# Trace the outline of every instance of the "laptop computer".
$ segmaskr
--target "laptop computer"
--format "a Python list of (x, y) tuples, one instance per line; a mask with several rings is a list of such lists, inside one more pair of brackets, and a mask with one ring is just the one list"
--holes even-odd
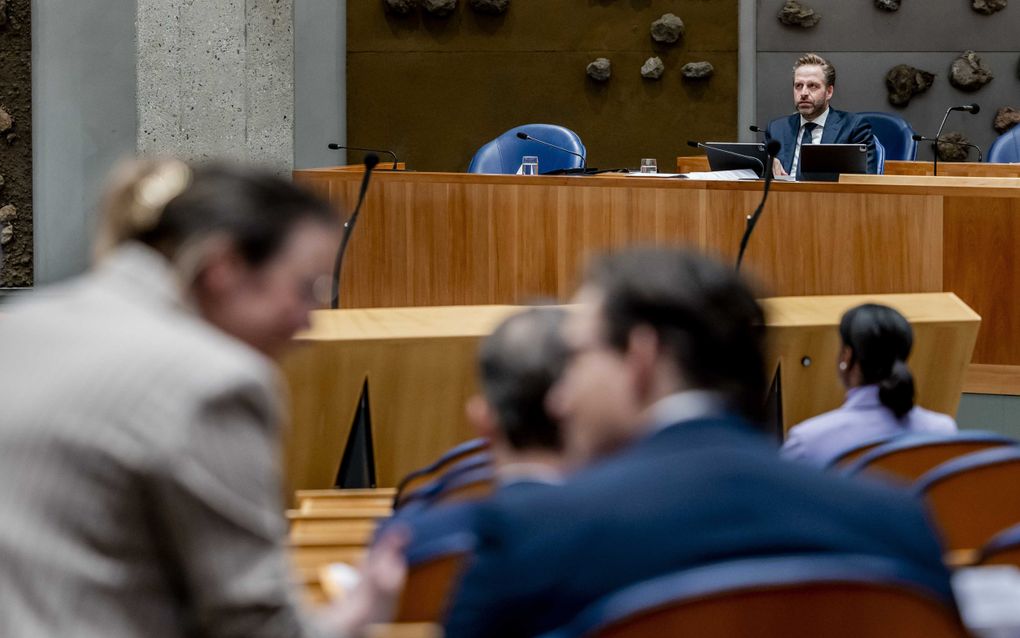
[(837, 181), (841, 173), (858, 174), (867, 173), (867, 163), (868, 157), (866, 144), (808, 144), (801, 146), (800, 169), (797, 176), (798, 181)]
[(747, 143), (707, 142), (704, 145), (711, 171), (722, 171), (746, 169), (752, 170), (760, 177), (764, 177), (764, 171), (768, 158), (764, 143)]

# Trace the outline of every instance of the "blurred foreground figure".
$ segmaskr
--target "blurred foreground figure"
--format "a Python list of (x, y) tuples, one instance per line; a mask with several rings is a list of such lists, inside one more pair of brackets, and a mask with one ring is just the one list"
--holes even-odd
[(115, 175), (106, 197), (97, 246), (97, 264), (89, 274), (5, 310), (0, 333), (0, 402), (4, 407), (0, 439), (0, 636), (122, 637), (347, 635), (384, 616), (404, 578), (400, 532), (382, 541), (366, 564), (364, 582), (343, 607), (328, 610), (313, 620), (298, 609), (284, 546), (286, 532), (278, 473), (278, 382), (272, 359), (306, 323), (322, 278), (329, 272), (337, 234), (336, 214), (322, 202), (277, 177), (227, 168), (191, 168), (175, 160), (133, 162)]
[(918, 502), (889, 489), (829, 476), (807, 466), (784, 462), (756, 428), (765, 398), (764, 317), (751, 292), (729, 268), (688, 252), (664, 249), (623, 252), (602, 260), (585, 280), (564, 331), (570, 357), (563, 378), (550, 392), (550, 410), (561, 419), (566, 448), (576, 461), (590, 464), (560, 487), (506, 503), (482, 504), (477, 515), (478, 550), (447, 620), (448, 638), (535, 636), (566, 624), (588, 605), (628, 585), (693, 567), (750, 557), (839, 554), (883, 558), (905, 567), (933, 590), (952, 596), (939, 545)]

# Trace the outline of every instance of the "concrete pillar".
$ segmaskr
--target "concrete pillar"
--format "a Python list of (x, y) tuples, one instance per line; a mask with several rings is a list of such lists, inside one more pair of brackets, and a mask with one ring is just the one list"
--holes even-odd
[(138, 151), (147, 154), (172, 154), (189, 160), (226, 159), (264, 164), (285, 174), (293, 167), (294, 74), (293, 49), (293, 0), (137, 0), (137, 59)]

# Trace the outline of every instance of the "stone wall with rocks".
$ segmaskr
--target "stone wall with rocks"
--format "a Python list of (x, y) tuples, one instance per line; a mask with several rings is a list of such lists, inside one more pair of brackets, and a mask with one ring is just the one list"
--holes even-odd
[[(535, 122), (560, 123), (578, 132), (588, 149), (590, 167), (637, 167), (642, 157), (656, 157), (660, 167), (673, 166), (677, 155), (689, 153), (687, 139), (728, 140), (737, 139), (738, 0), (655, 0), (629, 1), (517, 0), (509, 2), (504, 13), (485, 13), (472, 1), (459, 1), (448, 15), (440, 16), (427, 10), (431, 4), (382, 0), (348, 1), (347, 143), (358, 146), (391, 148), (415, 170), (465, 170), (475, 151), (486, 142), (516, 125)], [(683, 34), (673, 42), (653, 40), (652, 24), (669, 13), (683, 22)], [(585, 69), (598, 58), (609, 59), (611, 74), (601, 82), (588, 76)], [(662, 65), (661, 75), (649, 60), (657, 57)], [(350, 153), (350, 161), (359, 161), (360, 155)]]
[(0, 287), (20, 287), (31, 286), (33, 282), (32, 132), (31, 103), (31, 0), (0, 0), (0, 250), (3, 258), (0, 273)]
[[(1015, 35), (1020, 24), (1020, 3), (981, 3), (981, 12), (966, 0), (904, 0), (894, 3), (883, 3), (885, 10), (868, 2), (848, 2), (844, 0), (802, 0), (801, 4), (812, 8), (821, 19), (810, 29), (783, 25), (776, 17), (788, 0), (758, 0), (757, 25), (756, 125), (764, 126), (770, 119), (794, 112), (791, 84), (793, 63), (802, 52), (815, 51), (832, 61), (838, 71), (833, 107), (854, 111), (884, 111), (898, 114), (908, 120), (917, 132), (934, 135), (948, 106), (977, 102), (982, 108), (980, 114), (952, 113), (944, 131), (958, 132), (986, 151), (998, 134), (994, 127), (997, 110), (1007, 106), (1020, 110), (1020, 79), (1018, 73), (1020, 42)], [(899, 106), (890, 105), (886, 74), (899, 65), (906, 65), (935, 75), (930, 87)], [(950, 71), (955, 61), (967, 51), (973, 51), (994, 78), (973, 92), (950, 83)], [(919, 145), (918, 159), (930, 160), (933, 155), (929, 144)], [(897, 75), (901, 81), (914, 80), (917, 76), (900, 68)], [(984, 13), (991, 4), (1002, 5), (996, 12)], [(742, 128), (753, 122), (740, 122)], [(919, 84), (927, 84), (923, 75)]]

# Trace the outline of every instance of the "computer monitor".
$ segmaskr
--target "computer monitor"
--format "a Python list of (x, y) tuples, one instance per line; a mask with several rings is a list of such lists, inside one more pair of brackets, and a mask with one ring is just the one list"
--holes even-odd
[(868, 157), (866, 144), (806, 144), (801, 146), (800, 168), (798, 172), (797, 179), (801, 181), (838, 181), (839, 175), (843, 173), (854, 174), (866, 174)]
[(764, 177), (764, 171), (768, 158), (764, 143), (744, 143), (706, 142), (704, 145), (711, 171), (751, 169), (760, 177)]

